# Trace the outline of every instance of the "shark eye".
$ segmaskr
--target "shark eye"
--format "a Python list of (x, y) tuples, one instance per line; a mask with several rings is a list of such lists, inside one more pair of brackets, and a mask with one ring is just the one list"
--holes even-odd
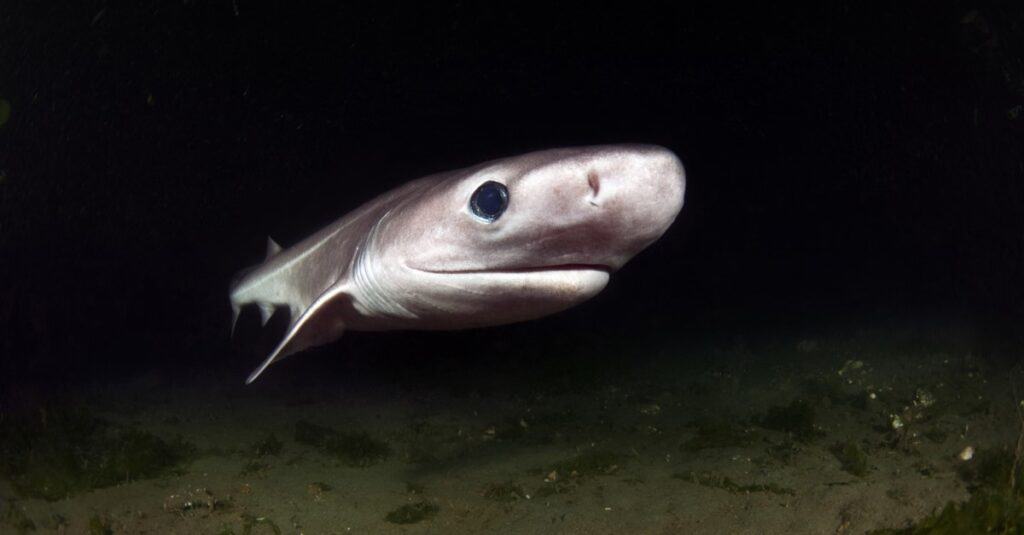
[(470, 200), (470, 207), (473, 214), (487, 222), (492, 222), (498, 219), (506, 209), (509, 201), (509, 194), (507, 189), (503, 184), (493, 181), (487, 181), (478, 187), (474, 192)]

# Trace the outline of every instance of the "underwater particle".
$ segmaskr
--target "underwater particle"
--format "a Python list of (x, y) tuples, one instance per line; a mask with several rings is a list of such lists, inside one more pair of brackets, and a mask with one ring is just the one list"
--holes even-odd
[(11, 105), (9, 101), (0, 97), (0, 127), (2, 127), (9, 121), (11, 114)]
[(653, 416), (659, 414), (661, 411), (661, 407), (656, 403), (651, 403), (640, 406), (638, 410), (641, 414)]
[(412, 524), (432, 518), (440, 511), (440, 507), (432, 503), (422, 501), (416, 503), (404, 505), (388, 513), (384, 518), (389, 522), (397, 524)]
[(891, 414), (890, 417), (891, 419), (890, 424), (893, 430), (898, 431), (903, 428), (905, 425), (899, 414)]
[(858, 370), (864, 367), (864, 362), (859, 360), (847, 360), (841, 368), (837, 372), (838, 375), (842, 376), (854, 371)]
[(981, 451), (974, 450), (971, 462), (960, 462), (956, 468), (958, 476), (968, 485), (968, 489), (974, 492), (983, 491), (988, 492), (1021, 494), (1019, 489), (1024, 488), (1024, 476), (1019, 470), (1015, 470), (1015, 455), (1006, 449), (993, 449), (989, 448)]
[(964, 448), (957, 456), (961, 461), (970, 461), (974, 456), (975, 452), (975, 448), (969, 445)]
[(915, 398), (913, 402), (915, 406), (918, 406), (923, 408), (927, 408), (935, 404), (936, 400), (934, 396), (929, 392), (922, 388), (918, 388), (915, 394)]

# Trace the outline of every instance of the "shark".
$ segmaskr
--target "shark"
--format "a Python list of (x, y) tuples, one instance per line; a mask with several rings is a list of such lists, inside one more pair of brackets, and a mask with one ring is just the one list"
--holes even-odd
[(452, 330), (491, 326), (535, 319), (568, 309), (595, 296), (608, 284), (610, 275), (665, 233), (682, 209), (686, 184), (685, 171), (680, 159), (669, 149), (655, 145), (625, 144), (559, 148), (531, 152), (412, 180), (369, 201), (292, 246), (283, 249), (269, 237), (265, 261), (238, 274), (230, 287), (233, 329), (242, 307), (256, 305), (264, 325), (279, 308), (287, 309), (289, 323), (284, 336), (245, 381), (250, 385), (272, 364), (285, 357), (338, 339), (345, 331)]

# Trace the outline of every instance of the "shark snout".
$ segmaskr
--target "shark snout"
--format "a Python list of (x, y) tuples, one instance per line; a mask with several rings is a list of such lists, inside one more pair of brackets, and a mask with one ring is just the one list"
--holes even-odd
[(634, 256), (664, 234), (681, 211), (685, 192), (685, 171), (678, 157), (667, 149), (655, 146), (628, 146), (591, 159), (577, 174), (576, 185), (563, 191), (571, 191), (580, 196), (576, 201), (565, 200), (568, 204), (578, 206), (582, 217), (571, 246), (566, 248), (575, 251), (579, 257), (572, 261), (605, 264), (611, 272), (618, 270)]
[(660, 236), (676, 218), (682, 208), (686, 186), (685, 172), (681, 162), (677, 156), (668, 150), (659, 148), (644, 156), (641, 166), (646, 170), (640, 174), (646, 176), (646, 180), (649, 184), (643, 195), (651, 195), (647, 200), (652, 210), (651, 216), (661, 222)]
[(583, 194), (603, 232), (613, 243), (608, 244), (619, 252), (616, 256), (624, 261), (660, 237), (669, 227), (681, 211), (685, 192), (685, 171), (678, 157), (666, 148), (652, 146), (640, 146), (593, 161), (584, 174), (586, 186)]
[(659, 147), (644, 146), (624, 153), (613, 153), (593, 161), (584, 170), (581, 181), (587, 186), (579, 190), (590, 204), (597, 206), (614, 197), (622, 197), (622, 202), (636, 205), (641, 204), (650, 206), (656, 204), (662, 207), (652, 216), (671, 221), (682, 207), (685, 185), (685, 174), (681, 161), (670, 150)]

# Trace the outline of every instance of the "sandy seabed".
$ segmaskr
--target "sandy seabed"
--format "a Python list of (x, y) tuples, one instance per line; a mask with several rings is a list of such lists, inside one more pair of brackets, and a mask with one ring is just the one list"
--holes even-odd
[[(648, 357), (625, 373), (585, 373), (582, 380), (543, 378), (490, 392), (393, 389), (387, 393), (317, 387), (300, 391), (229, 387), (169, 386), (152, 377), (90, 395), (87, 405), (105, 419), (138, 427), (162, 437), (181, 436), (199, 452), (178, 474), (99, 489), (52, 502), (19, 497), (7, 482), (0, 482), (0, 498), (32, 521), (37, 533), (90, 533), (90, 521), (115, 533), (243, 534), (284, 533), (864, 533), (873, 529), (905, 527), (952, 502), (969, 498), (968, 483), (961, 475), (966, 462), (958, 456), (969, 446), (980, 456), (1013, 445), (1019, 428), (1010, 385), (1012, 375), (970, 352), (943, 328), (934, 334), (865, 329), (810, 337), (782, 337), (769, 344), (730, 343), (678, 349), (669, 332), (637, 345)], [(357, 465), (294, 438), (300, 421), (348, 433), (362, 433), (387, 444), (390, 454)], [(259, 455), (257, 450), (273, 434), (281, 451)], [(844, 446), (864, 454), (862, 465), (842, 456)], [(17, 532), (11, 524), (1, 524), (0, 532)]]

